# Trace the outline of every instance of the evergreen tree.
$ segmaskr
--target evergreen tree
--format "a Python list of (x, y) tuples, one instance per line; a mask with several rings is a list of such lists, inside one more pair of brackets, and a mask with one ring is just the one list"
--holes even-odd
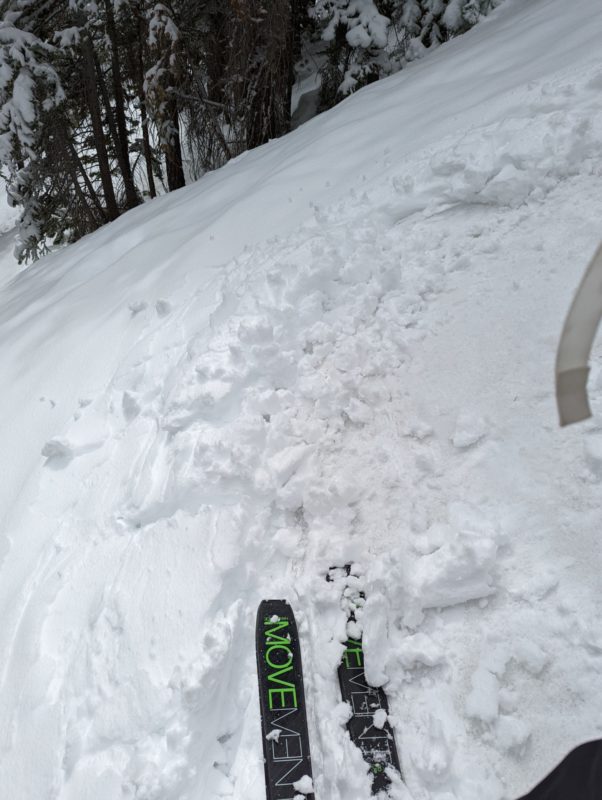
[(155, 63), (147, 70), (143, 87), (150, 114), (157, 128), (160, 146), (165, 156), (168, 189), (172, 191), (185, 185), (184, 167), (181, 143), (179, 91), (185, 82), (184, 77), (187, 72), (187, 55), (180, 29), (188, 3), (172, 2), (170, 6), (158, 2), (149, 11), (149, 29), (148, 42), (150, 49), (150, 57)]
[(478, 22), (480, 18), (488, 13), (499, 4), (502, 0), (405, 0), (400, 7), (400, 20), (408, 40), (405, 55), (406, 60), (410, 60), (423, 54), (424, 50), (438, 45), (466, 31)]
[(428, 49), (466, 31), (502, 1), (500, 0), (317, 0), (311, 12), (322, 39), (326, 44), (322, 69), (321, 108), (328, 108), (353, 91), (401, 68), (404, 63), (421, 55)]
[(321, 109), (330, 107), (344, 96), (381, 77), (389, 71), (387, 55), (388, 34), (391, 20), (380, 12), (375, 0), (317, 0), (311, 16), (321, 24), (321, 37), (327, 44), (325, 65), (322, 70)]
[(184, 186), (186, 170), (193, 179), (247, 150), (290, 131), (292, 94), (296, 63), (308, 63), (318, 40), (322, 43), (321, 108), (330, 107), (345, 95), (402, 67), (405, 62), (472, 26), (502, 0), (197, 0), (0, 0), (0, 161), (11, 201), (21, 206), (19, 258), (37, 258), (51, 243), (72, 242), (137, 205), (145, 197)]
[[(127, 89), (128, 80), (124, 56), (126, 44), (122, 41), (112, 0), (105, 0), (99, 5), (77, 0), (54, 2), (50, 0), (6, 0), (0, 6), (3, 13), (3, 41), (0, 60), (5, 79), (0, 85), (0, 103), (4, 112), (0, 118), (0, 136), (4, 144), (0, 156), (12, 201), (23, 206), (18, 254), (20, 260), (37, 257), (46, 251), (49, 242), (73, 241), (139, 203), (139, 192), (135, 184), (130, 156), (132, 92)], [(15, 125), (14, 107), (22, 107), (27, 100), (29, 131)]]
[(31, 32), (18, 28), (15, 24), (19, 15), (6, 10), (0, 28), (0, 155), (10, 203), (22, 206), (20, 251), (19, 256), (38, 255), (37, 244), (50, 231), (55, 231), (54, 208), (44, 201), (54, 188), (59, 190), (64, 178), (58, 180), (54, 187), (49, 186), (47, 178), (49, 161), (55, 159), (60, 163), (64, 159), (63, 144), (55, 125), (57, 111), (64, 104), (65, 98), (59, 76), (50, 63), (54, 49)]
[(202, 24), (205, 35), (191, 74), (191, 84), (188, 91), (189, 101), (186, 105), (186, 127), (190, 151), (197, 164), (197, 173), (213, 168), (247, 149), (255, 147), (290, 130), (291, 93), (294, 80), (294, 62), (300, 55), (301, 31), (307, 20), (307, 10), (302, 0), (230, 0), (230, 3), (212, 2), (205, 4), (205, 14)]

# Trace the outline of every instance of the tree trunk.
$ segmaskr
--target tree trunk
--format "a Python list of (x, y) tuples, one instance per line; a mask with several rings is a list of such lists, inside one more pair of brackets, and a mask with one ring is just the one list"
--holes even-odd
[(253, 148), (281, 135), (290, 129), (290, 117), (291, 83), (293, 64), (293, 8), (291, 0), (273, 0), (267, 7), (267, 13), (253, 20), (254, 29), (253, 34), (254, 38), (252, 56), (253, 64), (248, 85), (250, 97), (247, 132), (247, 147)]
[[(89, 210), (89, 214), (95, 228), (107, 221), (106, 217), (106, 213), (102, 206), (81, 160), (71, 139), (67, 139), (67, 144), (68, 152), (74, 165), (72, 172), (72, 179), (77, 192), (81, 194), (82, 201)], [(77, 178), (77, 170), (81, 175), (88, 192), (92, 203), (99, 213), (99, 219), (95, 218), (85, 198), (85, 194), (79, 185)]]
[(139, 97), (142, 130), (143, 146), (143, 152), (145, 160), (150, 198), (156, 197), (156, 190), (153, 171), (153, 157), (148, 128), (149, 122), (146, 105), (146, 101), (144, 89), (144, 44), (146, 36), (145, 21), (141, 14), (139, 22), (139, 33), (136, 66), (136, 79)]
[(208, 20), (209, 31), (204, 44), (207, 76), (207, 96), (210, 101), (221, 104), (225, 104), (227, 99), (224, 89), (224, 84), (227, 70), (229, 49), (228, 44), (229, 20), (227, 12), (227, 5), (225, 2), (223, 6), (209, 15)]
[[(104, 0), (107, 23), (107, 31), (111, 46), (111, 67), (113, 83), (113, 90), (115, 101), (115, 113), (117, 128), (117, 133), (116, 149), (118, 160), (123, 177), (127, 208), (132, 208), (139, 204), (139, 199), (135, 187), (129, 157), (129, 142), (125, 112), (125, 101), (122, 83), (117, 31), (113, 11), (112, 0)], [(106, 109), (110, 112), (110, 103)]]
[(294, 69), (296, 60), (299, 58), (301, 45), (301, 28), (302, 12), (300, 6), (299, 0), (290, 0), (290, 19), (287, 40), (288, 57), (287, 72), (286, 113), (287, 130), (290, 130), (291, 122), (292, 89), (295, 81), (295, 73)]
[(171, 191), (184, 187), (185, 183), (181, 145), (178, 108), (176, 99), (171, 99), (168, 101), (169, 107), (169, 118), (172, 125), (172, 129), (169, 140), (165, 147), (165, 153), (167, 177), (168, 189)]
[(81, 187), (78, 180), (77, 171), (74, 163), (69, 160), (69, 172), (74, 190), (84, 216), (87, 218), (89, 225), (88, 231), (92, 231), (98, 228), (98, 221), (95, 217), (93, 212)]
[(88, 35), (81, 38), (81, 44), (83, 59), (84, 85), (91, 117), (95, 146), (97, 153), (100, 175), (106, 206), (106, 213), (109, 220), (113, 220), (120, 216), (114, 190), (108, 154), (106, 145), (96, 79), (93, 47)]
[(153, 156), (148, 129), (149, 121), (144, 100), (141, 98), (140, 105), (141, 123), (142, 127), (143, 151), (146, 167), (148, 185), (149, 189), (149, 194), (151, 198), (155, 198), (157, 193), (154, 179), (153, 168)]

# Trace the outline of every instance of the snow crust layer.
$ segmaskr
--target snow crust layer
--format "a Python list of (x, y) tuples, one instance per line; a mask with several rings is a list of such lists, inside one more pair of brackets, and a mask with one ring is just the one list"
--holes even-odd
[(173, 195), (155, 201), (18, 275), (0, 291), (0, 787), (10, 800), (218, 800), (260, 800), (265, 796), (253, 646), (254, 612), (262, 597), (287, 597), (298, 613), (307, 687), (316, 798), (364, 800), (370, 796), (365, 764), (344, 731), (349, 712), (338, 695), (336, 672), (346, 634), (343, 576), (326, 583), (328, 567), (352, 562), (368, 601), (358, 619), (363, 630), (368, 678), (387, 690), (406, 780), (391, 789), (396, 800), (501, 800), (523, 794), (576, 744), (601, 734), (602, 662), (600, 530), (602, 373), (598, 348), (590, 386), (597, 417), (577, 429), (558, 429), (553, 399), (553, 353), (571, 295), (599, 238), (602, 213), (602, 21), (597, 0), (510, 0), (476, 28), (390, 79), (368, 87), (330, 112)]

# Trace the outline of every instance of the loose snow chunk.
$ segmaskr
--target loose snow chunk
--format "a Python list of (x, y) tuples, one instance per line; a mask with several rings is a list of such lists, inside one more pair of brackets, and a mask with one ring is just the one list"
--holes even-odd
[(527, 639), (523, 639), (516, 642), (514, 646), (513, 656), (531, 675), (538, 676), (549, 663), (550, 659), (549, 655), (537, 644)]
[(270, 468), (277, 478), (280, 485), (286, 483), (296, 471), (304, 459), (312, 449), (309, 445), (299, 444), (286, 447), (281, 450), (269, 459), (269, 464)]
[(513, 753), (519, 756), (523, 756), (531, 734), (531, 728), (526, 722), (511, 716), (501, 715), (497, 723), (495, 733), (495, 737), (498, 744), (504, 751)]
[(353, 397), (350, 401), (346, 412), (350, 420), (354, 423), (361, 424), (365, 424), (370, 422), (374, 415), (370, 407)]
[(515, 207), (523, 203), (535, 188), (535, 183), (532, 175), (525, 171), (517, 169), (513, 164), (505, 164), (499, 172), (490, 179), (480, 193), (481, 200), (496, 205)]
[(492, 573), (496, 563), (497, 543), (493, 538), (475, 536), (474, 534), (458, 531), (453, 539), (431, 554), (422, 557), (418, 562), (415, 574), (415, 586), (422, 608), (445, 607), (489, 596), (496, 593)]
[(389, 614), (386, 597), (381, 593), (373, 590), (364, 606), (362, 619), (364, 627), (363, 633), (364, 653), (364, 664), (366, 679), (371, 686), (382, 686), (387, 682), (388, 677), (384, 669), (386, 663), (389, 638), (388, 618)]
[(378, 709), (373, 716), (373, 726), (378, 729), (383, 729), (386, 723), (387, 719), (387, 712), (383, 709)]
[(45, 443), (41, 451), (41, 455), (49, 459), (56, 458), (72, 458), (74, 454), (72, 446), (65, 438), (54, 438)]
[(417, 535), (413, 542), (413, 546), (417, 553), (423, 555), (427, 555), (433, 553), (455, 537), (456, 533), (453, 526), (439, 522), (434, 522), (427, 530), (424, 534)]
[(135, 316), (143, 311), (148, 307), (148, 302), (141, 300), (137, 301), (134, 301), (129, 304), (128, 307), (132, 315)]
[(513, 596), (530, 601), (541, 600), (552, 592), (558, 588), (561, 579), (559, 565), (543, 565), (538, 565), (538, 570), (537, 574), (528, 574), (524, 572), (516, 572), (513, 576), (507, 587), (508, 590)]
[(281, 734), (283, 730), (276, 728), (275, 728), (267, 734), (265, 738), (270, 741), (274, 741), (278, 742)]
[(418, 665), (423, 665), (431, 667), (445, 662), (446, 658), (442, 650), (430, 637), (423, 633), (417, 633), (405, 637), (397, 652), (399, 657), (400, 662), (404, 668), (409, 669), (415, 668)]
[(292, 784), (295, 791), (300, 793), (303, 795), (308, 795), (314, 791), (312, 777), (305, 775), (300, 779)]
[(352, 710), (350, 704), (347, 702), (341, 702), (334, 707), (333, 713), (333, 717), (336, 723), (342, 727), (346, 725), (349, 721), (352, 715)]
[(456, 424), (456, 429), (451, 440), (455, 448), (462, 449), (468, 448), (476, 444), (484, 438), (488, 432), (488, 426), (485, 420), (480, 417), (467, 413), (461, 413), (458, 417)]
[(72, 434), (69, 438), (63, 437), (55, 437), (45, 443), (41, 451), (41, 455), (47, 458), (49, 462), (56, 461), (67, 461), (95, 450), (102, 446), (105, 440), (104, 430), (99, 426), (94, 424), (97, 420), (92, 420), (91, 424), (80, 423), (79, 428), (73, 430)]

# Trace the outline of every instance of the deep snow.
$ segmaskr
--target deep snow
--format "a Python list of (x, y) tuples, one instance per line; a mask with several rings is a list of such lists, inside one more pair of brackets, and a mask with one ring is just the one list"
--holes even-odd
[(572, 747), (602, 731), (602, 576), (598, 538), (602, 453), (602, 358), (597, 347), (591, 386), (597, 418), (573, 429), (559, 430), (553, 400), (553, 353), (572, 294), (600, 236), (602, 161), (602, 64), (597, 54), (602, 28), (598, 0), (509, 0), (474, 30), (273, 143), (239, 158), (189, 188), (149, 203), (77, 244), (25, 270), (0, 290), (0, 520), (0, 784), (12, 800), (175, 800), (264, 798), (253, 650), (254, 613), (260, 598), (286, 596), (299, 614), (309, 705), (316, 798), (364, 800), (370, 795), (363, 762), (346, 737), (335, 677), (346, 628), (340, 584), (323, 580), (329, 566), (354, 561), (361, 569), (367, 601), (362, 620), (369, 678), (386, 685), (407, 783), (394, 796), (419, 800), (499, 800), (523, 793)]

